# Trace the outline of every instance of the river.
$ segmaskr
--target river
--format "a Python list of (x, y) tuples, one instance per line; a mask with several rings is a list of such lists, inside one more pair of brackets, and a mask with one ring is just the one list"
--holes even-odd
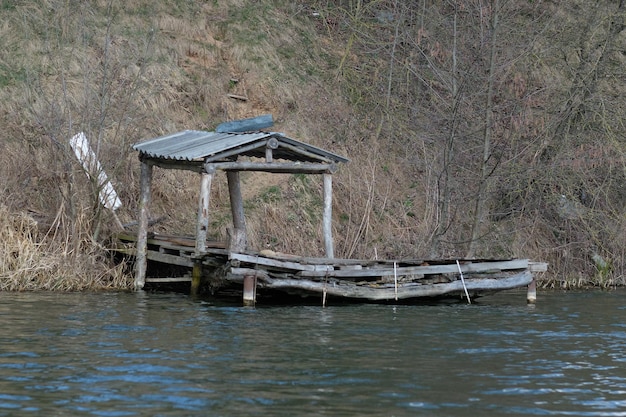
[(176, 294), (136, 293), (66, 294), (36, 293), (0, 293), (0, 416), (56, 415), (119, 416), (501, 416), (556, 415), (575, 416), (626, 416), (626, 291), (539, 292), (536, 306), (525, 305), (525, 292), (508, 292), (486, 297), (473, 304), (396, 305), (288, 306), (245, 308)]

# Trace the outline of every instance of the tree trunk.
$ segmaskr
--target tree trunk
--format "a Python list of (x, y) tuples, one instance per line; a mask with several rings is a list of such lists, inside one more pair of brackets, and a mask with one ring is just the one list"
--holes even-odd
[(466, 257), (471, 258), (475, 256), (476, 248), (482, 234), (483, 225), (486, 212), (487, 187), (490, 174), (489, 164), (491, 156), (491, 147), (493, 116), (493, 99), (496, 70), (495, 66), (496, 58), (497, 36), (499, 5), (499, 0), (493, 0), (491, 22), (491, 44), (490, 53), (487, 91), (485, 107), (485, 118), (483, 134), (483, 152), (478, 189), (475, 202), (475, 208), (470, 241)]

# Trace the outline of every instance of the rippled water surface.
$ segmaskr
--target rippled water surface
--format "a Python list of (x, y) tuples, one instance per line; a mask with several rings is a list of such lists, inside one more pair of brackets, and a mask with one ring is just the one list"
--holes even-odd
[(208, 300), (193, 300), (183, 295), (140, 293), (93, 294), (64, 294), (0, 293), (0, 416), (29, 415), (162, 416), (208, 415), (215, 416), (469, 416), (526, 415), (626, 416), (626, 291), (575, 293), (539, 293), (538, 305), (526, 306), (524, 293), (505, 293), (483, 298), (479, 303), (407, 306), (367, 305), (271, 307), (245, 308), (217, 304)]

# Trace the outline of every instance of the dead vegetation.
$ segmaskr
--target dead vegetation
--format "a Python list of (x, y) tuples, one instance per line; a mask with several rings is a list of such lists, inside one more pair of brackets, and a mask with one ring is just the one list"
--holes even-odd
[(45, 290), (56, 291), (100, 290), (105, 289), (130, 289), (130, 282), (125, 274), (123, 265), (113, 266), (106, 257), (102, 246), (86, 238), (80, 238), (78, 243), (62, 239), (62, 235), (54, 236), (64, 221), (58, 216), (48, 230), (51, 236), (41, 236), (42, 230), (36, 219), (27, 212), (12, 213), (6, 206), (0, 206), (0, 269), (0, 290), (11, 291)]
[[(454, 2), (400, 1), (217, 2), (66, 2), (50, 0), (25, 3), (3, 2), (0, 29), (0, 155), (2, 243), (0, 289), (44, 289), (127, 288), (128, 277), (108, 260), (105, 248), (116, 223), (98, 203), (98, 188), (83, 173), (67, 143), (79, 131), (85, 132), (124, 204), (117, 214), (124, 224), (137, 219), (138, 162), (130, 144), (183, 129), (212, 129), (222, 121), (273, 113), (277, 131), (349, 157), (352, 162), (340, 168), (335, 180), (334, 221), (337, 257), (463, 257), (469, 253), (486, 257), (526, 257), (551, 263), (544, 285), (559, 287), (590, 285), (605, 287), (624, 284), (626, 260), (626, 191), (623, 76), (624, 8), (602, 0), (592, 7), (580, 0), (559, 8), (551, 2)], [(322, 256), (320, 216), (321, 182), (293, 176), (243, 177), (251, 246), (311, 256)], [(152, 217), (165, 217), (157, 231), (193, 233), (198, 179), (193, 175), (155, 170)], [(211, 234), (222, 239), (230, 222), (225, 179), (216, 179)]]

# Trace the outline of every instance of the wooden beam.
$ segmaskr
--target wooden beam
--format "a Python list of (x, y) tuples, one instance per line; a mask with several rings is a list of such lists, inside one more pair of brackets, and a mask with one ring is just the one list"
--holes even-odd
[(528, 284), (527, 291), (527, 303), (530, 304), (535, 304), (536, 302), (537, 297), (536, 290), (536, 281), (534, 277), (533, 277), (532, 281)]
[(146, 278), (146, 282), (153, 283), (173, 283), (184, 282), (188, 282), (192, 281), (192, 277), (166, 277), (160, 278), (162, 277), (156, 277), (152, 278)]
[[(297, 273), (298, 276), (319, 277), (325, 277), (348, 278), (394, 276), (394, 269), (390, 267), (380, 268), (375, 267), (370, 269), (366, 268), (358, 270), (348, 269), (324, 271), (319, 271), (303, 270)], [(528, 260), (511, 260), (507, 261), (481, 262), (461, 264), (461, 270), (464, 274), (473, 273), (482, 273), (512, 270), (528, 269)], [(420, 266), (400, 267), (396, 269), (395, 274), (400, 275), (426, 275), (439, 274), (458, 273), (458, 268), (456, 264), (453, 263), (440, 265), (426, 265)]]
[(548, 264), (544, 262), (529, 262), (529, 268), (531, 272), (546, 272), (548, 267)]
[(196, 255), (200, 255), (206, 252), (206, 242), (209, 219), (209, 208), (211, 184), (214, 172), (206, 172), (202, 174), (200, 190), (200, 195), (198, 203), (198, 208), (196, 230), (196, 234), (195, 251)]
[(149, 158), (150, 163), (161, 168), (166, 169), (171, 169), (191, 171), (200, 173), (204, 171), (204, 161), (182, 161), (165, 159)]
[(147, 268), (147, 244), (149, 209), (151, 190), (152, 175), (153, 169), (151, 164), (145, 161), (141, 161), (140, 185), (140, 202), (139, 223), (137, 240), (136, 263), (136, 270), (134, 282), (134, 286), (135, 290), (139, 290), (144, 287)]
[(218, 162), (210, 164), (216, 169), (227, 171), (231, 170), (238, 171), (253, 171), (279, 173), (296, 173), (315, 174), (332, 173), (337, 170), (335, 164), (313, 163), (281, 163), (251, 162), (243, 161), (241, 162)]
[(326, 254), (327, 258), (334, 258), (334, 246), (332, 234), (332, 175), (328, 173), (323, 173), (323, 199), (324, 203), (323, 216), (323, 234)]
[(243, 282), (243, 306), (254, 306), (256, 301), (256, 291), (257, 281), (256, 276), (252, 275), (244, 275)]
[(192, 272), (191, 294), (196, 295), (200, 287), (202, 278), (202, 263), (200, 256), (206, 252), (206, 242), (209, 220), (209, 208), (211, 184), (214, 173), (213, 169), (201, 174), (202, 178), (201, 177), (200, 195), (198, 204), (198, 208), (196, 230), (195, 255), (197, 258), (194, 264)]
[[(394, 287), (384, 288), (335, 282), (336, 285), (328, 285), (324, 282), (305, 280), (272, 278), (263, 274), (256, 274), (257, 278), (263, 282), (259, 285), (265, 289), (284, 289), (293, 290), (297, 289), (321, 293), (326, 292), (327, 294), (342, 297), (375, 300), (396, 300), (396, 292)], [(465, 283), (468, 290), (475, 291), (493, 291), (517, 288), (529, 284), (532, 280), (532, 274), (528, 271), (524, 271), (509, 277), (497, 279), (467, 279)], [(448, 283), (417, 285), (403, 285), (398, 288), (397, 298), (402, 299), (437, 296), (452, 293), (460, 293), (464, 291), (461, 280)]]
[[(227, 177), (233, 222), (234, 229), (231, 232), (229, 246), (229, 250), (235, 252), (242, 252), (246, 249), (247, 241), (243, 202), (241, 190), (239, 171), (227, 171)], [(257, 281), (255, 276), (249, 275), (244, 275), (243, 280), (243, 306), (254, 306), (256, 301), (256, 285)]]
[(152, 261), (159, 262), (171, 265), (174, 265), (186, 267), (193, 267), (194, 263), (189, 256), (169, 254), (157, 251), (147, 250), (147, 259)]
[[(227, 171), (227, 177), (231, 207), (231, 211), (233, 220), (233, 225), (235, 229), (239, 229), (245, 232), (246, 228), (243, 199), (242, 197), (240, 176), (239, 171)], [(245, 251), (245, 247), (240, 249)]]
[(288, 149), (294, 152), (302, 155), (312, 159), (331, 164), (332, 160), (328, 158), (306, 150), (298, 146), (291, 145), (284, 142), (280, 142), (280, 147)]
[(273, 259), (257, 255), (251, 255), (240, 253), (230, 253), (229, 256), (230, 260), (235, 260), (244, 263), (280, 269), (287, 271), (307, 271), (313, 274), (318, 271), (322, 277), (324, 276), (327, 271), (332, 272), (334, 266), (330, 265), (311, 265), (277, 259)]

